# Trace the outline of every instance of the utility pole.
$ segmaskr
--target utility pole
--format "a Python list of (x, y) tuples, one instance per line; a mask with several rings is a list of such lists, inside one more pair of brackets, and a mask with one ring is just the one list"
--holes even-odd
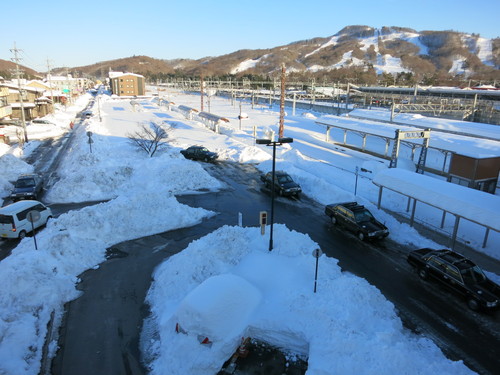
[(12, 59), (16, 64), (15, 74), (18, 81), (19, 98), (20, 102), (21, 115), (22, 125), (24, 133), (24, 141), (28, 143), (28, 139), (26, 125), (24, 107), (23, 100), (22, 95), (23, 97), (23, 92), (21, 86), (21, 81), (20, 79), (22, 71), (19, 68), (19, 61), (21, 60), (18, 56), (18, 52), (20, 52), (20, 50), (16, 48), (16, 45), (14, 41), (14, 48), (9, 50), (14, 53), (14, 58)]
[(200, 75), (200, 92), (201, 102), (200, 111), (203, 112), (204, 110), (204, 86), (204, 82), (203, 75)]
[(285, 105), (285, 82), (286, 70), (284, 62), (281, 67), (281, 90), (280, 105), (280, 109), (279, 130), (279, 138), (283, 138), (284, 128)]
[(51, 70), (50, 66), (49, 59), (47, 59), (47, 66), (48, 72), (47, 76), (50, 88), (51, 98), (53, 108), (54, 108), (54, 104), (53, 91), (51, 80)]
[(67, 91), (68, 96), (67, 101), (67, 105), (71, 104), (71, 91), (72, 91), (70, 87), (69, 78), (69, 70), (70, 69), (66, 68), (66, 79), (67, 87), (68, 93)]

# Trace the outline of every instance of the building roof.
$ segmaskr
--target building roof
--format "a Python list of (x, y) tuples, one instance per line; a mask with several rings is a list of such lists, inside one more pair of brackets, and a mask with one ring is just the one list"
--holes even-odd
[(133, 73), (115, 72), (109, 72), (109, 77), (112, 79), (119, 78), (117, 77), (130, 76), (140, 77), (144, 78), (144, 76), (137, 74)]
[[(35, 104), (30, 102), (23, 102), (23, 108), (35, 108)], [(21, 106), (20, 102), (16, 102), (14, 103), (9, 103), (9, 106), (12, 108), (21, 108)]]
[[(0, 86), (7, 87), (10, 91), (17, 92), (19, 91), (19, 87), (16, 85), (12, 83), (1, 83)], [(20, 89), (32, 92), (41, 92), (45, 91), (45, 89), (34, 87), (26, 86), (24, 85), (20, 87), (22, 88)]]

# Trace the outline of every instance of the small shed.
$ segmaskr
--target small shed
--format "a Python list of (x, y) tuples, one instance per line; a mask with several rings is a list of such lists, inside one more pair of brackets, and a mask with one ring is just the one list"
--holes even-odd
[(500, 168), (500, 156), (489, 156), (485, 157), (477, 156), (470, 156), (454, 153), (450, 161), (449, 174), (448, 181), (454, 183), (471, 188), (493, 194), (495, 194)]

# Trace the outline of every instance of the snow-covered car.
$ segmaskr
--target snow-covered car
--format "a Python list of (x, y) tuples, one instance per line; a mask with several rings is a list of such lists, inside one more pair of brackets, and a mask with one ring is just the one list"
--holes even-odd
[(194, 335), (201, 344), (210, 344), (214, 341), (233, 343), (229, 345), (238, 345), (239, 339), (246, 329), (250, 318), (261, 302), (262, 296), (259, 290), (246, 280), (241, 277), (231, 274), (223, 274), (208, 278), (186, 296), (181, 302), (175, 314), (176, 318), (176, 332), (188, 335)]

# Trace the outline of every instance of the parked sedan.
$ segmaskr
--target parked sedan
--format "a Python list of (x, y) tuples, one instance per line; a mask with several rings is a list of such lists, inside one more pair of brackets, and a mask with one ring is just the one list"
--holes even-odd
[(43, 187), (43, 180), (40, 175), (36, 174), (25, 174), (20, 176), (14, 184), (14, 188), (11, 193), (10, 197), (14, 202), (16, 201), (25, 199), (36, 200), (42, 191)]
[(214, 152), (209, 151), (206, 147), (200, 146), (191, 146), (184, 150), (179, 151), (185, 158), (195, 160), (199, 160), (207, 162), (211, 162), (215, 161), (218, 157), (218, 154)]

